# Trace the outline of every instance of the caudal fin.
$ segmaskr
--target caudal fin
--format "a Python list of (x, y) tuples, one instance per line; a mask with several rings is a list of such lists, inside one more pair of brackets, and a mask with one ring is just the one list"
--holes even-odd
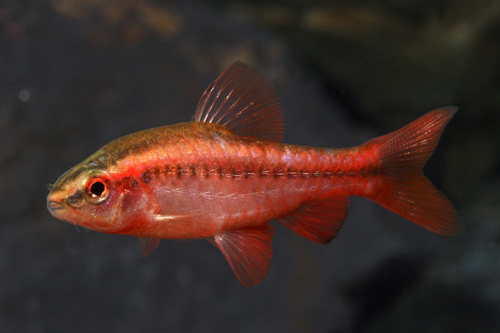
[(396, 131), (369, 141), (364, 146), (370, 149), (375, 149), (380, 165), (378, 169), (379, 177), (373, 190), (368, 196), (368, 198), (391, 211), (396, 213), (436, 233), (447, 235), (457, 234), (459, 228), (457, 220), (457, 214), (453, 205), (423, 174), (422, 168), (433, 153), (443, 131), (447, 124), (459, 108), (453, 107), (444, 107), (429, 112), (406, 126)]

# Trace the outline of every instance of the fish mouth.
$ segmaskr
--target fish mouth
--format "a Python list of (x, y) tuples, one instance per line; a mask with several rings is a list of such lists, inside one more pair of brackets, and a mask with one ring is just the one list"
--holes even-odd
[(66, 208), (61, 197), (60, 193), (56, 193), (52, 191), (48, 194), (47, 201), (47, 208), (52, 215), (56, 217), (58, 217), (65, 209)]
[(61, 203), (53, 201), (49, 201), (47, 204), (47, 209), (53, 214), (54, 214), (58, 211), (64, 209), (64, 207)]

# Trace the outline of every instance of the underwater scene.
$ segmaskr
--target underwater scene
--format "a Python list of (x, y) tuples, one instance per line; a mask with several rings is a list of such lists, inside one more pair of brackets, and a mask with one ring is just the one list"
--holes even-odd
[(500, 1), (382, 1), (118, 0), (4, 0), (0, 6), (0, 332), (440, 332), (500, 332), (500, 53)]

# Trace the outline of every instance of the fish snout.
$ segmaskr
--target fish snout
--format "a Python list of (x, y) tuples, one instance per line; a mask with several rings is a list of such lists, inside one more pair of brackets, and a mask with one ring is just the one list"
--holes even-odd
[(47, 208), (51, 214), (55, 217), (59, 217), (58, 216), (65, 207), (62, 202), (64, 202), (63, 201), (59, 193), (51, 191), (48, 196), (47, 199)]

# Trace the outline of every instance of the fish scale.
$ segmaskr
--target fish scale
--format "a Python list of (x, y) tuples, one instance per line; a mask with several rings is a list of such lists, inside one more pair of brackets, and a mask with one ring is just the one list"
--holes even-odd
[[(200, 138), (200, 128), (192, 129), (192, 125), (188, 123), (181, 129), (183, 140), (157, 146), (151, 146), (141, 154), (122, 158), (115, 167), (127, 175), (133, 175), (145, 185), (151, 188), (154, 193), (154, 199), (167, 211), (165, 207), (176, 206), (176, 211), (182, 213), (193, 212), (193, 202), (197, 201), (200, 210), (218, 221), (222, 228), (231, 223), (233, 215), (237, 215), (241, 226), (255, 222), (256, 218), (267, 221), (277, 217), (297, 206), (303, 201), (312, 199), (328, 188), (340, 187), (343, 182), (334, 178), (334, 171), (322, 171), (328, 168), (324, 159), (317, 159), (313, 156), (325, 153), (312, 148), (304, 148), (275, 144), (271, 147), (258, 144), (247, 145), (234, 134), (225, 134), (223, 146), (220, 138), (215, 139), (211, 128), (209, 137)], [(242, 211), (252, 211), (263, 216), (248, 215), (248, 222), (241, 219)], [(214, 196), (199, 197), (199, 193), (217, 193), (219, 200), (214, 204)], [(165, 170), (160, 177), (151, 178), (151, 170)], [(274, 202), (286, 199), (285, 204), (270, 205), (270, 201)], [(160, 150), (167, 146), (170, 153), (161, 154)], [(317, 165), (311, 165), (310, 160), (316, 160), (324, 163)], [(329, 186), (323, 179), (327, 174), (331, 181)], [(228, 207), (235, 207), (235, 211), (231, 214), (227, 212)], [(224, 204), (225, 199), (232, 201), (233, 205), (228, 206)], [(329, 154), (338, 157), (343, 155), (333, 151)], [(157, 161), (155, 156), (170, 156)], [(183, 183), (183, 190), (179, 190), (179, 180)], [(335, 166), (335, 161), (331, 159), (330, 164)], [(186, 237), (194, 237), (197, 235), (186, 235)], [(114, 147), (105, 147), (107, 151)], [(300, 154), (304, 158), (296, 158)], [(142, 180), (148, 178), (147, 183)], [(168, 190), (175, 187), (175, 191)], [(185, 211), (180, 208), (185, 207)]]

